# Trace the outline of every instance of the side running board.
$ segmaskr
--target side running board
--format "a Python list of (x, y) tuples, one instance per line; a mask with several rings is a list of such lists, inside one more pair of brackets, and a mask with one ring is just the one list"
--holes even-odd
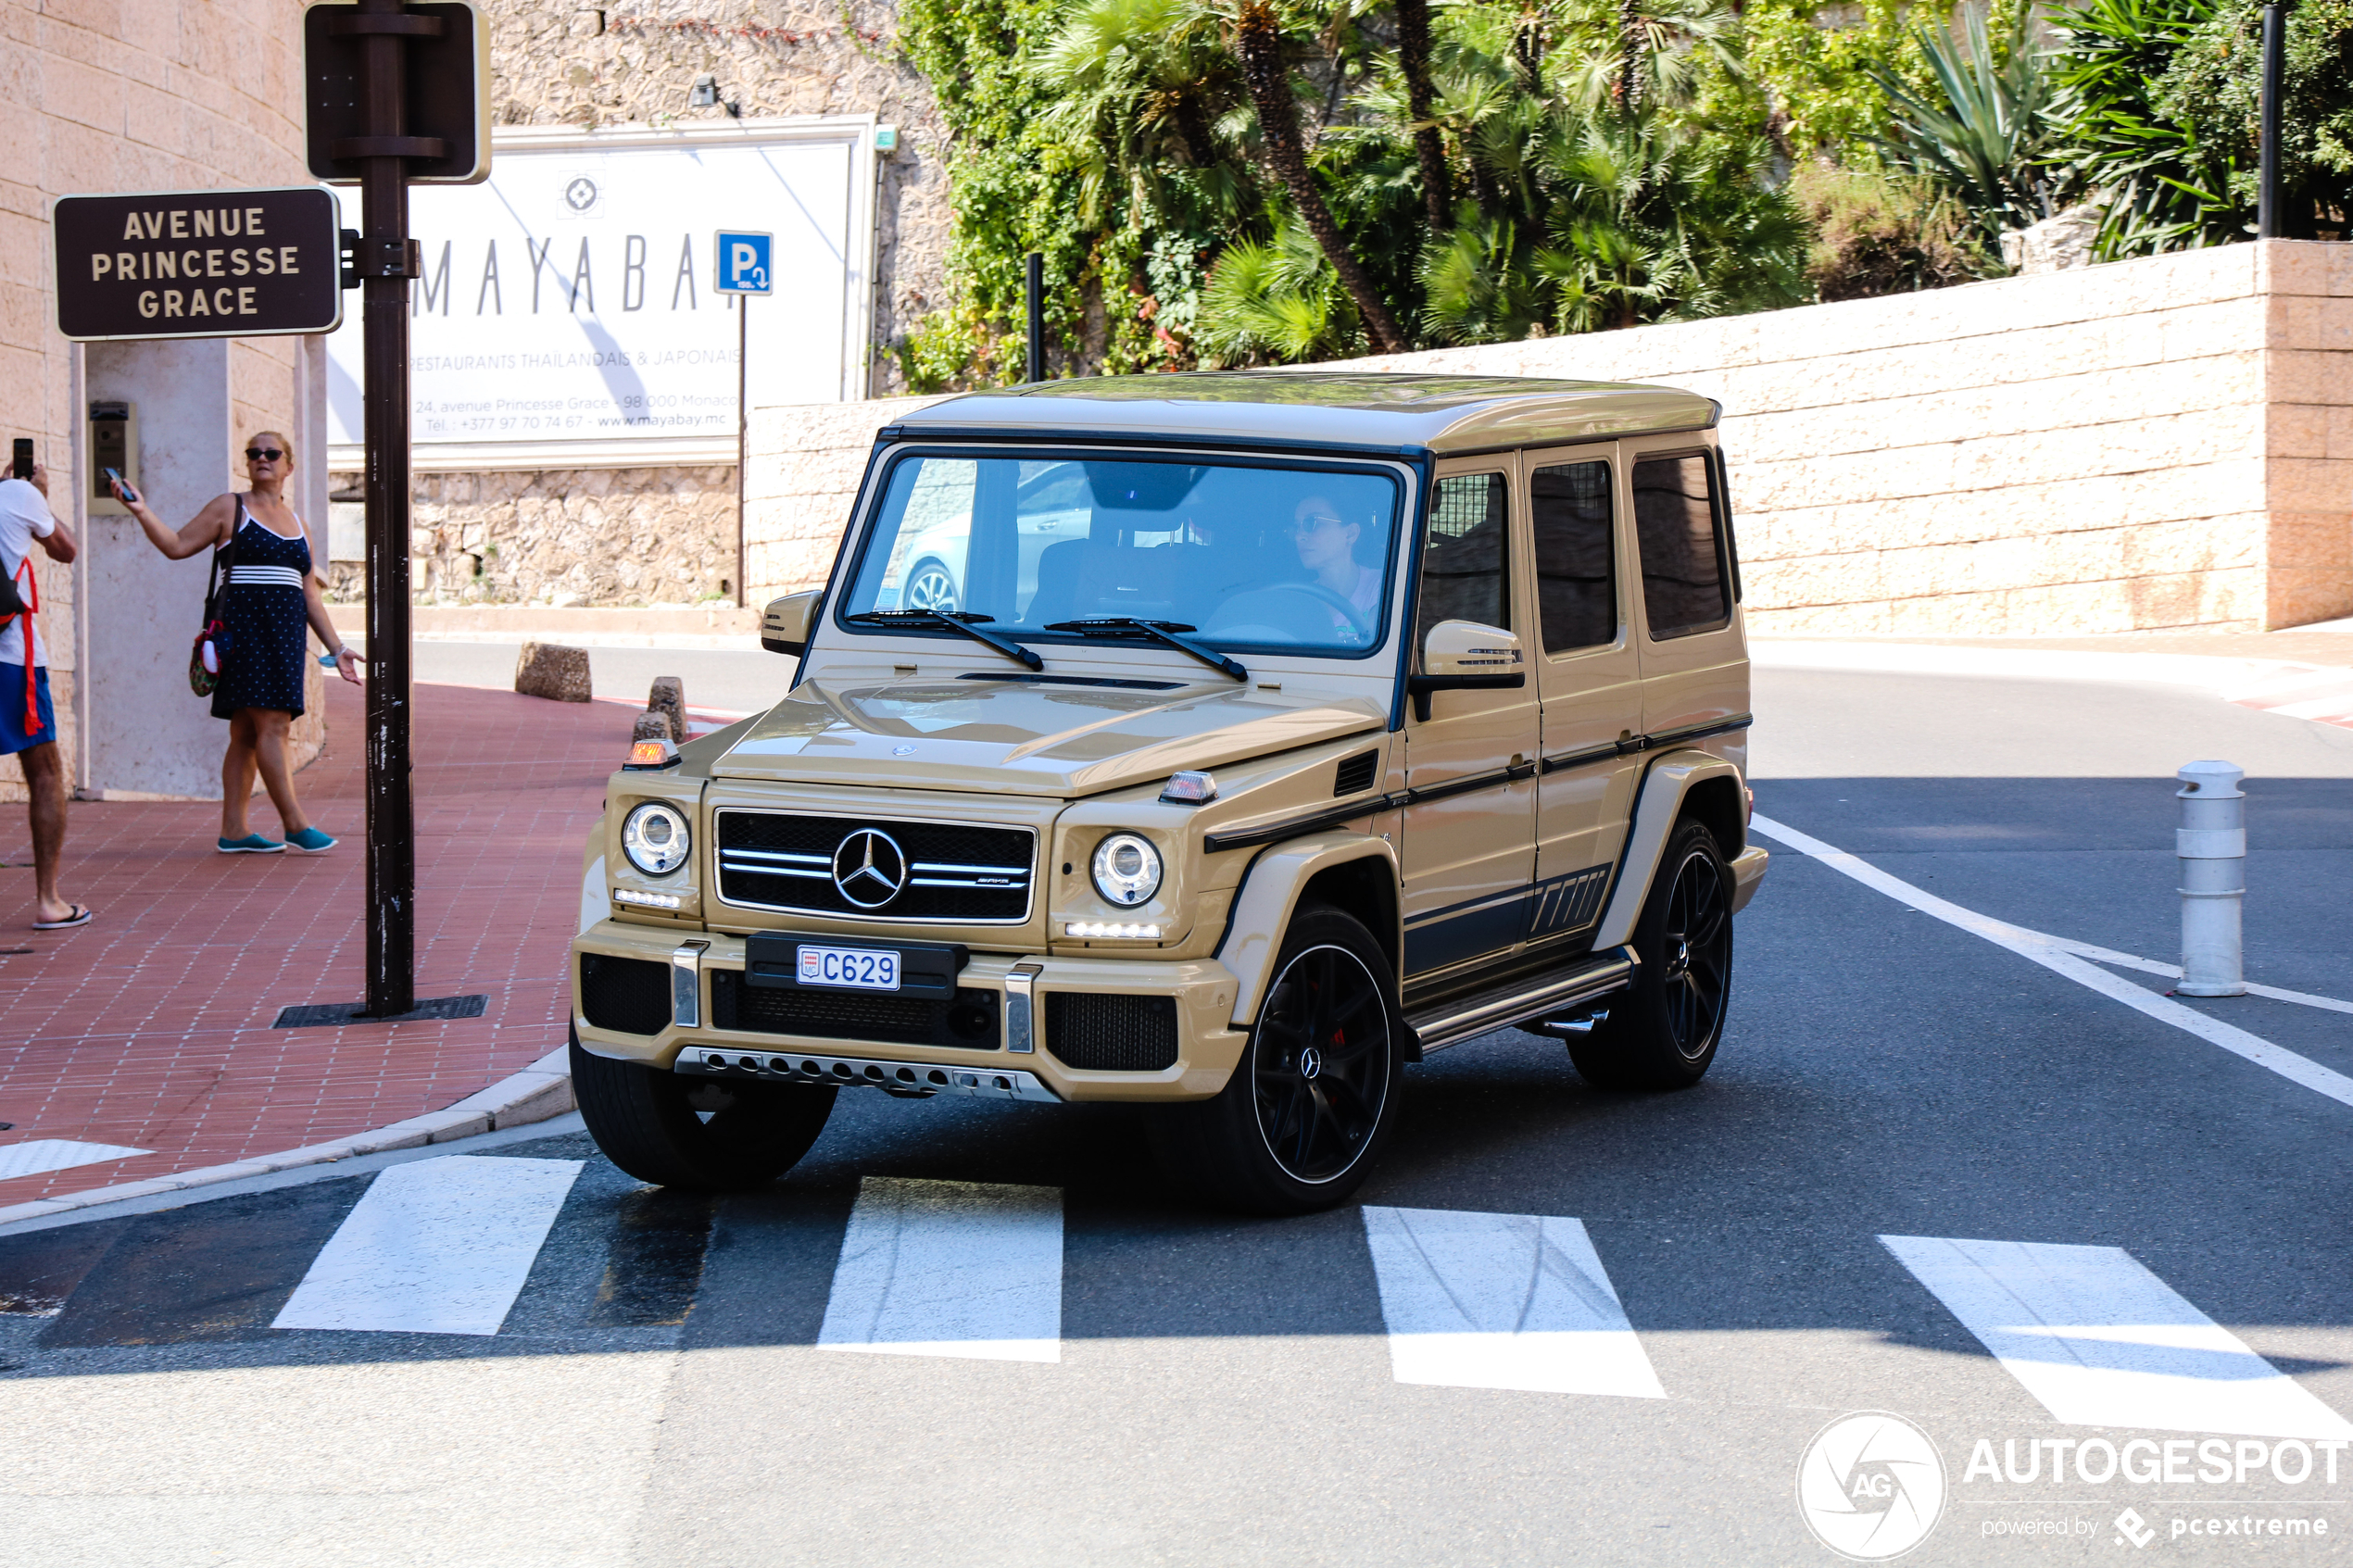
[(1579, 1005), (1624, 989), (1631, 985), (1636, 960), (1630, 948), (1617, 948), (1583, 959), (1568, 970), (1540, 976), (1524, 976), (1496, 987), (1408, 1010), (1407, 1022), (1418, 1036), (1423, 1055), (1506, 1027)]

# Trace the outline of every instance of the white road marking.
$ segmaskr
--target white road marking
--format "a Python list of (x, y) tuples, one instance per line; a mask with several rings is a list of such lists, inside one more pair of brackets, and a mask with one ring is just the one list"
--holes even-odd
[(1063, 1198), (1060, 1188), (866, 1176), (849, 1222), (818, 1340), (822, 1348), (850, 1351), (1050, 1362), (1060, 1361), (1063, 1251)]
[(1365, 1206), (1363, 1211), (1388, 1331), (1394, 1379), (1399, 1383), (1662, 1399), (1666, 1396), (1579, 1220), (1573, 1218)]
[(0, 1181), (92, 1164), (146, 1155), (152, 1150), (61, 1139), (32, 1139), (0, 1147)]
[(496, 1335), (520, 1292), (584, 1161), (476, 1156), (447, 1156), (390, 1168), (381, 1173), (318, 1256), (272, 1325), (276, 1328)]
[(2073, 1424), (2322, 1439), (2353, 1439), (2353, 1426), (2168, 1286), (2120, 1248), (1883, 1236), (1879, 1238), (2059, 1422)]
[(1750, 822), (1755, 829), (1907, 906), (2000, 946), (2146, 1015), (2194, 1035), (2313, 1091), (2353, 1107), (2353, 1078), (2097, 968), (2055, 939), (1972, 911), (1931, 894), (1829, 844), (1758, 814)]

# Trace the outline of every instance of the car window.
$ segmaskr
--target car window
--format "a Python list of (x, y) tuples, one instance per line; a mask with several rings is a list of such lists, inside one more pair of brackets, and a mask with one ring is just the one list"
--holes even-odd
[(1642, 458), (1632, 468), (1632, 498), (1649, 634), (1655, 641), (1708, 632), (1730, 624), (1730, 603), (1723, 571), (1710, 464), (1703, 452)]
[(992, 458), (907, 455), (893, 464), (842, 612), (910, 609), (983, 614), (1026, 641), (1058, 623), (1111, 616), (1160, 621), (1196, 629), (1213, 646), (1348, 655), (1370, 650), (1383, 641), (1401, 486), (1395, 475), (1378, 469), (1165, 460)]
[(1505, 543), (1507, 488), (1504, 473), (1456, 474), (1441, 478), (1434, 487), (1422, 553), (1416, 640), (1416, 648), (1431, 627), (1443, 621), (1457, 620), (1510, 628)]
[(1597, 460), (1538, 468), (1530, 475), (1531, 525), (1543, 646), (1549, 655), (1612, 643), (1617, 634), (1610, 464)]

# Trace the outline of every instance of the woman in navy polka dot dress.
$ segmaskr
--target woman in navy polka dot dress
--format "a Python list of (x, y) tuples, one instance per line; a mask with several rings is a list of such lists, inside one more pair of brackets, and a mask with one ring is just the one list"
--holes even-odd
[[(296, 462), (290, 442), (274, 431), (254, 435), (244, 453), (250, 490), (217, 496), (182, 530), (170, 531), (135, 494), (118, 484), (115, 491), (161, 554), (177, 560), (237, 543), (223, 608), (228, 646), (212, 698), (212, 714), (230, 722), (230, 741), (223, 763), (223, 810), (219, 849), (224, 853), (322, 852), (338, 842), (310, 823), (296, 797), (285, 752), (291, 721), (304, 711), (306, 626), (334, 648), (342, 678), (359, 684), (357, 655), (337, 635), (321, 596), (304, 524), (283, 496)], [(246, 813), (257, 771), (284, 823), (285, 842), (272, 841), (250, 829)]]

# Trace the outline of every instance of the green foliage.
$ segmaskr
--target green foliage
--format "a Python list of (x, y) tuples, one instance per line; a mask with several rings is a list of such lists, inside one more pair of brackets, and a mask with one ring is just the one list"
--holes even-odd
[[(2105, 206), (2098, 248), (2105, 257), (2225, 243), (2252, 233), (2258, 203), (2261, 7), (2248, 0), (2089, 0), (2056, 14), (2060, 135), (2056, 158), (2076, 188)], [(2283, 114), (2284, 229), (2292, 235), (2345, 234), (2353, 213), (2353, 0), (2305, 0), (2289, 12)]]
[(1982, 229), (1957, 201), (1925, 179), (1883, 171), (1813, 164), (1798, 169), (1790, 183), (1793, 196), (1815, 234), (1806, 263), (1806, 276), (1817, 298), (1828, 302), (1942, 287), (2001, 273), (1999, 258), (1986, 246)]
[(1999, 48), (1983, 15), (1970, 10), (1959, 43), (1947, 31), (1915, 31), (1915, 39), (1930, 75), (1930, 86), (1919, 90), (1884, 69), (1874, 73), (1890, 102), (1893, 122), (1881, 144), (1893, 160), (1937, 182), (1960, 201), (1990, 235), (2035, 222), (2052, 214), (2052, 182), (2044, 163), (2051, 136), (2052, 82), (2044, 56), (2026, 42), (2024, 12), (2017, 13)]
[(1903, 0), (1860, 0), (1857, 20), (1847, 26), (1826, 26), (1823, 13), (1832, 8), (1819, 0), (1752, 0), (1743, 14), (1748, 69), (1766, 96), (1768, 121), (1796, 155), (1827, 154), (1848, 157), (1871, 147), (1887, 131), (1891, 111), (1878, 73), (1890, 73), (1907, 82), (1921, 83), (1926, 76), (1915, 32), (1906, 22), (1913, 8)]

